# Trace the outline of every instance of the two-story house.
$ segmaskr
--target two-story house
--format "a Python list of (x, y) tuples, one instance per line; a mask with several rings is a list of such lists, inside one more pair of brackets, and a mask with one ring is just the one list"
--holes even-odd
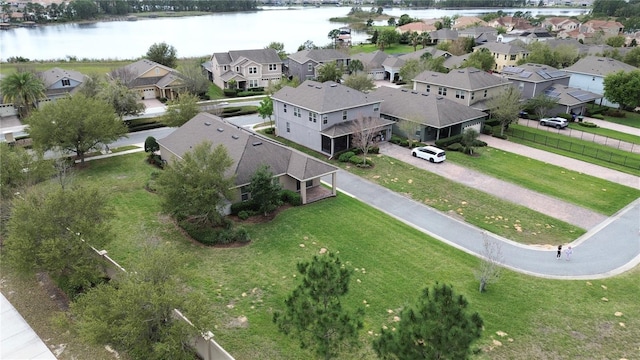
[(317, 78), (318, 75), (317, 70), (324, 64), (334, 62), (338, 67), (342, 67), (346, 71), (350, 61), (350, 56), (347, 52), (334, 49), (308, 49), (299, 51), (288, 56), (288, 60), (285, 72), (289, 77), (296, 77), (301, 81)]
[(494, 71), (499, 72), (506, 66), (515, 66), (519, 60), (524, 59), (529, 55), (528, 50), (514, 44), (498, 42), (489, 42), (472, 48), (474, 52), (479, 51), (483, 51), (484, 48), (493, 55), (495, 62)]
[(393, 122), (388, 120), (380, 119), (380, 113), (381, 101), (374, 99), (368, 95), (340, 84), (333, 82), (320, 83), (309, 79), (296, 88), (286, 86), (272, 96), (273, 106), (277, 135), (324, 154), (330, 156), (352, 147), (352, 134), (357, 131), (354, 127), (354, 121), (359, 118), (368, 118), (372, 120), (371, 128), (376, 132), (375, 139), (379, 141), (387, 141), (391, 135)]
[(142, 59), (136, 62), (115, 70), (110, 73), (111, 78), (117, 78), (125, 84), (128, 88), (138, 91), (141, 99), (146, 99), (165, 98), (171, 100), (177, 98), (178, 93), (185, 88), (177, 71), (171, 68), (147, 59)]
[(235, 88), (245, 90), (252, 88), (263, 88), (268, 86), (270, 82), (275, 83), (281, 81), (283, 70), (283, 63), (275, 49), (236, 50), (227, 52), (215, 53), (211, 56), (210, 61), (204, 64), (204, 66), (208, 73), (210, 80), (219, 87), (224, 89), (229, 88), (229, 84), (234, 84)]
[(474, 16), (461, 16), (454, 19), (453, 22), (452, 28), (459, 31), (470, 27), (478, 27), (487, 26), (487, 23), (478, 17)]
[(489, 42), (496, 42), (498, 33), (496, 28), (486, 26), (475, 26), (457, 30), (459, 37), (463, 37), (474, 38), (476, 45), (478, 45)]
[[(569, 83), (569, 86), (598, 94), (603, 97), (604, 95), (604, 78), (608, 75), (620, 71), (631, 71), (639, 69), (637, 68), (612, 58), (592, 56), (586, 56), (567, 68), (562, 69), (571, 75)], [(616, 108), (620, 106), (616, 103), (612, 103), (604, 98), (601, 98), (599, 104)]]
[[(434, 46), (430, 46), (413, 52), (396, 56), (392, 55), (388, 56), (386, 60), (382, 63), (385, 73), (385, 79), (389, 80), (394, 82), (400, 80), (400, 76), (399, 74), (400, 70), (408, 60), (416, 60), (421, 58), (425, 53), (429, 53), (433, 58), (440, 57), (447, 59), (451, 58), (452, 54), (446, 51), (440, 50)], [(401, 79), (406, 81), (410, 81), (412, 79)]]
[[(376, 89), (369, 94), (372, 98), (382, 101), (381, 118), (394, 121), (393, 132), (405, 136), (415, 138), (423, 142), (432, 141), (460, 134), (468, 128), (472, 128), (479, 132), (488, 114), (435, 94), (403, 89), (399, 89), (382, 86)], [(403, 123), (408, 123), (414, 126), (400, 125)], [(407, 135), (407, 131), (412, 132)]]
[(549, 111), (550, 114), (569, 113), (580, 114), (584, 114), (588, 103), (600, 98), (600, 95), (587, 91), (575, 88), (569, 86), (570, 74), (566, 72), (547, 65), (533, 64), (529, 63), (520, 65), (516, 67), (505, 67), (501, 75), (511, 81), (514, 87), (518, 88), (524, 101), (530, 99), (541, 94), (554, 98), (557, 102), (557, 106)]
[(568, 31), (568, 32), (573, 31), (578, 29), (580, 25), (580, 21), (566, 17), (550, 17), (543, 20), (540, 25), (545, 28), (553, 32)]
[(446, 74), (430, 71), (425, 71), (416, 76), (413, 80), (413, 90), (427, 94), (433, 94), (472, 108), (483, 111), (488, 110), (486, 102), (506, 89), (511, 85), (511, 82), (476, 68), (470, 67), (461, 69), (455, 69)]
[(591, 34), (601, 32), (603, 33), (605, 37), (615, 36), (621, 34), (624, 29), (624, 25), (619, 22), (615, 21), (601, 20), (589, 20), (581, 25), (578, 30), (582, 33)]

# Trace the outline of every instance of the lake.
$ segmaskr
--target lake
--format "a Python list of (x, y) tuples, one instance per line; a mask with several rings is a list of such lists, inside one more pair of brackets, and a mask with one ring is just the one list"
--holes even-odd
[[(133, 59), (143, 56), (152, 44), (164, 41), (176, 48), (178, 57), (210, 56), (214, 52), (223, 52), (235, 50), (263, 48), (273, 41), (284, 43), (287, 53), (295, 52), (299, 46), (309, 39), (319, 46), (331, 43), (327, 35), (331, 30), (344, 25), (330, 22), (328, 18), (346, 16), (350, 7), (264, 7), (261, 11), (236, 13), (221, 13), (190, 17), (143, 19), (136, 21), (114, 21), (85, 24), (66, 24), (39, 26), (34, 28), (18, 28), (0, 31), (0, 59), (6, 61), (9, 57), (20, 56), (34, 60), (64, 59), (68, 56), (93, 59)], [(454, 10), (389, 8), (384, 13), (399, 18), (403, 13), (415, 18), (431, 19), (459, 14), (469, 16), (491, 12), (499, 9), (462, 9)], [(572, 16), (586, 13), (589, 9), (575, 8), (527, 8), (534, 14)], [(365, 41), (368, 36), (363, 33), (352, 33), (353, 42)], [(508, 14), (522, 9), (500, 9)]]

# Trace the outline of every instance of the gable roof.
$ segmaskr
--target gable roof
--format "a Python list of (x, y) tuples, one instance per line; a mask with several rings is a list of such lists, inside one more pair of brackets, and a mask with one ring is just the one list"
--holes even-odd
[(436, 128), (442, 128), (472, 120), (486, 117), (486, 113), (434, 94), (422, 93), (405, 89), (399, 89), (382, 86), (376, 89), (369, 94), (379, 100), (383, 101), (380, 113), (397, 118), (421, 123)]
[(438, 30), (430, 32), (430, 36), (432, 40), (456, 40), (458, 37), (458, 31), (450, 29), (444, 28)]
[(126, 70), (137, 77), (142, 75), (152, 69), (158, 67), (166, 70), (170, 72), (176, 71), (174, 69), (147, 59), (142, 59), (122, 67)]
[(54, 84), (58, 81), (62, 79), (69, 79), (74, 80), (78, 82), (83, 83), (86, 77), (86, 76), (79, 72), (72, 70), (65, 70), (55, 67), (38, 73), (43, 81), (46, 88), (48, 88)]
[(329, 81), (322, 83), (310, 80), (307, 80), (295, 88), (286, 86), (272, 95), (272, 99), (306, 109), (307, 110), (319, 113), (326, 113), (363, 106), (369, 104), (379, 103), (379, 101), (374, 100), (367, 95), (359, 91), (337, 83)]
[(435, 25), (426, 23), (421, 21), (417, 22), (413, 22), (405, 24), (396, 28), (399, 32), (403, 33), (404, 32), (417, 32), (419, 33), (432, 31), (436, 29)]
[(308, 49), (299, 51), (288, 56), (289, 60), (292, 60), (301, 64), (311, 60), (317, 63), (323, 63), (340, 59), (348, 59), (351, 57), (349, 55), (335, 49)]
[(240, 127), (228, 123), (221, 118), (205, 112), (201, 112), (165, 138), (158, 140), (159, 144), (180, 159), (195, 146), (205, 141), (211, 142), (213, 147), (220, 145), (224, 146), (232, 159), (233, 163), (226, 176), (235, 175), (235, 185), (240, 186), (250, 183), (252, 175), (263, 165), (268, 165), (272, 173), (277, 176), (286, 174), (300, 181), (304, 181), (335, 172), (337, 168), (331, 165)]
[(615, 72), (622, 71), (631, 71), (639, 69), (635, 67), (614, 59), (605, 57), (587, 56), (578, 61), (574, 64), (564, 69), (566, 71), (572, 73), (591, 75), (602, 77)]
[(584, 23), (583, 23), (580, 29), (581, 32), (586, 30), (591, 29), (595, 31), (613, 29), (617, 31), (624, 28), (624, 25), (619, 22), (615, 21), (601, 20), (590, 20)]
[(528, 63), (516, 66), (507, 66), (502, 69), (502, 74), (506, 77), (511, 80), (536, 83), (541, 82), (546, 82), (563, 78), (569, 78), (571, 75), (566, 72), (547, 65)]
[(237, 50), (228, 51), (230, 52), (214, 53), (212, 56), (212, 61), (214, 57), (219, 64), (233, 64), (244, 59), (253, 61), (259, 64), (282, 63), (282, 61), (278, 55), (277, 51), (274, 49), (269, 48), (265, 49)]
[(474, 16), (460, 16), (454, 20), (454, 23), (452, 27), (453, 28), (458, 30), (462, 28), (466, 28), (472, 26), (486, 26), (487, 22), (484, 21), (478, 17)]
[(568, 106), (574, 106), (590, 102), (591, 101), (602, 98), (602, 95), (561, 84), (555, 84), (555, 83), (545, 89), (544, 94), (557, 100), (558, 104)]
[(477, 49), (486, 48), (493, 53), (498, 53), (502, 54), (513, 55), (521, 53), (528, 53), (527, 50), (519, 46), (508, 43), (498, 42), (490, 42), (474, 47), (474, 51)]
[(418, 82), (443, 86), (456, 89), (462, 89), (472, 91), (496, 87), (511, 83), (497, 76), (492, 75), (479, 69), (472, 67), (455, 69), (446, 74), (432, 71), (424, 71), (416, 76), (413, 81)]
[[(154, 85), (162, 88), (170, 84), (179, 79), (177, 71), (171, 68), (147, 59), (142, 59), (131, 64), (126, 65), (123, 68), (126, 72), (131, 74), (133, 78), (127, 86), (130, 88)], [(155, 68), (160, 68), (169, 72), (166, 74), (161, 76), (145, 77), (143, 78), (139, 77)]]
[(383, 62), (391, 55), (379, 50), (369, 53), (359, 53), (352, 55), (351, 60), (357, 60), (361, 61), (365, 68), (365, 70), (377, 69), (382, 68)]

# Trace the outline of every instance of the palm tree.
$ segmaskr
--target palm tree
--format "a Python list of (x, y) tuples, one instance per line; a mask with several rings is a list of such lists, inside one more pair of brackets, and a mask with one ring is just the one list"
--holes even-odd
[(4, 98), (4, 102), (7, 103), (13, 102), (15, 107), (17, 107), (20, 118), (25, 118), (29, 113), (29, 111), (37, 105), (38, 100), (45, 97), (45, 87), (43, 82), (35, 75), (29, 72), (16, 72), (3, 79), (0, 83), (0, 91)]
[(411, 32), (409, 36), (409, 40), (414, 49), (414, 53), (417, 49), (417, 47), (420, 43), (421, 45), (421, 35), (417, 32)]
[(332, 40), (334, 44), (334, 48), (337, 48), (337, 39), (338, 39), (340, 34), (340, 30), (338, 29), (333, 29), (328, 33), (328, 37)]

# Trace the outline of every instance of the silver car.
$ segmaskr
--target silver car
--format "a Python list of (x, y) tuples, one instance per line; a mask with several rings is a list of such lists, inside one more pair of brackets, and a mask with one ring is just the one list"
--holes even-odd
[(540, 120), (540, 125), (545, 126), (549, 126), (554, 127), (558, 129), (564, 128), (568, 126), (568, 122), (566, 119), (559, 117), (554, 117), (552, 118), (544, 118)]

